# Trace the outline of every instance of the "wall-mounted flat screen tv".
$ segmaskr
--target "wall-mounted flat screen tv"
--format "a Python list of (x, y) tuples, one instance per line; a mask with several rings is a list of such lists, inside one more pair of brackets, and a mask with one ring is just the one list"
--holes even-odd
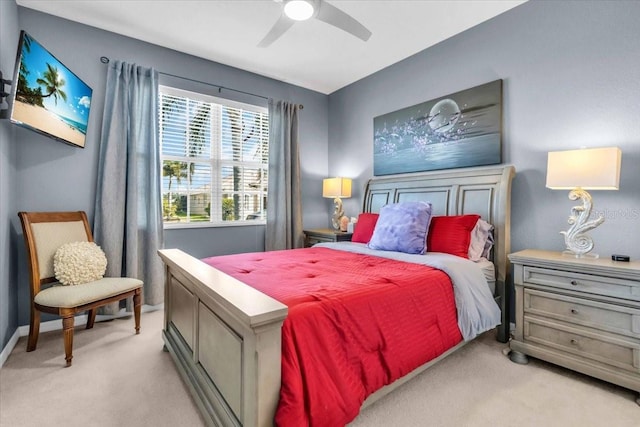
[(11, 113), (10, 118), (11, 122), (71, 145), (84, 148), (88, 123), (92, 92), (91, 88), (32, 37), (23, 30), (20, 36), (16, 65), (12, 87)]

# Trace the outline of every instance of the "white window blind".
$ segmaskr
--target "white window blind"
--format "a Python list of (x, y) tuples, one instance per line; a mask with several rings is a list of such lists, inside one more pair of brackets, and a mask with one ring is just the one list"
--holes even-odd
[(179, 224), (219, 225), (262, 222), (266, 220), (268, 153), (268, 114), (265, 108), (231, 101), (168, 87), (160, 86), (159, 97), (159, 128), (162, 168), (162, 194), (164, 225)]

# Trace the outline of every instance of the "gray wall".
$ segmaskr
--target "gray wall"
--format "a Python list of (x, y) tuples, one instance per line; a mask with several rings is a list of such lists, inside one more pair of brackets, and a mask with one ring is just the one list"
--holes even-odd
[[(99, 144), (107, 67), (100, 62), (101, 56), (154, 67), (162, 72), (271, 97), (304, 104), (300, 117), (301, 152), (304, 219), (305, 226), (324, 226), (328, 220), (328, 205), (319, 197), (322, 179), (327, 175), (328, 97), (322, 94), (185, 54), (20, 7), (18, 11), (18, 24), (94, 89), (85, 150), (71, 147), (22, 128), (15, 129), (16, 160), (12, 163), (14, 168), (15, 198), (9, 217), (12, 223), (12, 232), (20, 242), (17, 279), (19, 285), (18, 302), (2, 300), (1, 305), (18, 309), (18, 325), (28, 324), (29, 308), (28, 274), (19, 221), (14, 212), (21, 210), (85, 210), (93, 218)], [(165, 247), (178, 247), (197, 256), (264, 250), (264, 227), (235, 227), (168, 230), (165, 236)], [(160, 82), (180, 84), (184, 89), (193, 89), (196, 84), (182, 80), (163, 77)], [(6, 42), (7, 48), (15, 52), (15, 43)], [(233, 93), (224, 91), (220, 95), (235, 98)], [(1, 42), (5, 50), (5, 37)], [(244, 97), (244, 101), (256, 101)]]
[(512, 251), (530, 248), (562, 250), (565, 242), (559, 232), (568, 228), (567, 220), (571, 207), (578, 203), (568, 200), (568, 191), (554, 191), (545, 188), (546, 158), (548, 151), (586, 147), (619, 146), (623, 151), (620, 191), (592, 191), (595, 209), (605, 213), (606, 222), (591, 233), (596, 243), (595, 251), (606, 257), (613, 253), (629, 254), (634, 259), (640, 259), (640, 247), (636, 241), (640, 233), (640, 101), (640, 2), (530, 1), (486, 22), (330, 95), (329, 104), (329, 174), (355, 177), (353, 198), (344, 201), (348, 216), (360, 211), (364, 184), (373, 172), (373, 117), (497, 79), (503, 79), (503, 162), (516, 165), (517, 173), (512, 190)]
[[(17, 328), (17, 283), (15, 279), (15, 271), (13, 267), (15, 258), (13, 249), (15, 239), (11, 238), (13, 231), (9, 222), (15, 215), (14, 199), (15, 173), (15, 129), (7, 120), (9, 105), (5, 101), (0, 107), (0, 350), (4, 347)], [(2, 43), (0, 47), (0, 70), (3, 74), (4, 79), (11, 80), (14, 67), (18, 37), (18, 12), (16, 4), (12, 1), (0, 1), (0, 39)], [(8, 85), (3, 91), (9, 91)]]
[[(345, 200), (345, 212), (352, 217), (361, 210), (363, 184), (372, 174), (373, 117), (500, 78), (504, 81), (504, 114), (503, 159), (519, 170), (513, 187), (512, 249), (539, 248), (560, 250), (564, 247), (559, 231), (567, 228), (566, 219), (572, 205), (565, 192), (545, 189), (546, 152), (559, 149), (617, 145), (623, 149), (621, 191), (593, 192), (596, 208), (606, 213), (607, 222), (592, 233), (596, 241), (596, 251), (605, 256), (617, 251), (640, 259), (640, 248), (625, 236), (640, 236), (640, 173), (636, 167), (640, 158), (640, 77), (640, 32), (637, 22), (640, 17), (640, 2), (549, 2), (531, 1), (508, 12), (330, 95), (326, 96), (235, 69), (19, 7), (19, 27), (27, 30), (95, 89), (86, 150), (71, 148), (0, 120), (0, 220), (6, 227), (0, 227), (0, 333), (3, 346), (15, 329), (17, 308), (19, 325), (28, 324), (28, 297), (26, 265), (20, 227), (15, 214), (18, 210), (84, 209), (92, 216), (106, 68), (98, 61), (101, 55), (149, 66), (166, 72), (304, 104), (301, 116), (304, 227), (326, 226), (332, 201), (319, 198), (322, 177), (341, 175), (355, 178), (353, 198)], [(166, 233), (166, 247), (181, 247), (197, 257), (262, 249), (263, 227), (230, 227), (219, 229), (173, 230)], [(0, 65), (5, 74), (12, 66), (17, 36), (15, 3), (0, 0)], [(7, 272), (6, 264), (18, 266), (18, 281)], [(14, 294), (19, 284), (20, 296)]]

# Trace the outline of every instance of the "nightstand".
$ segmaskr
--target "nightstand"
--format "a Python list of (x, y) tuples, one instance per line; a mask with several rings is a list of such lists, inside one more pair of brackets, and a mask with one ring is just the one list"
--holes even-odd
[(315, 229), (303, 230), (305, 235), (305, 247), (310, 247), (318, 243), (324, 242), (328, 242), (351, 241), (352, 233), (348, 232), (343, 232), (332, 229), (327, 228), (323, 229)]
[[(591, 259), (570, 257), (557, 252), (527, 250), (508, 255), (514, 269), (516, 331), (510, 343), (512, 362), (527, 363), (527, 355), (534, 357), (622, 386), (640, 393), (640, 262), (614, 262), (607, 258)], [(636, 401), (640, 405), (640, 394)]]

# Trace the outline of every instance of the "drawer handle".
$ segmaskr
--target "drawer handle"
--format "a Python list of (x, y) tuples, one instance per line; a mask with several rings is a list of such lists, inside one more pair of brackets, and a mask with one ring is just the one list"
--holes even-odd
[(574, 286), (578, 286), (580, 284), (575, 280), (573, 280), (569, 283)]
[(571, 339), (570, 342), (573, 345), (578, 345), (578, 340), (574, 339)]
[(578, 314), (578, 310), (573, 308), (571, 310), (572, 315), (573, 314)]

